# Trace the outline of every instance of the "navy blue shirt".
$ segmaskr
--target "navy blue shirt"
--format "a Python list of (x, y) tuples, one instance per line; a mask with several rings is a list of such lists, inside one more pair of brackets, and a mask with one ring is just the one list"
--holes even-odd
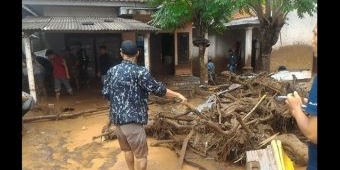
[(101, 54), (99, 57), (99, 68), (101, 75), (106, 75), (107, 72), (110, 68), (111, 67), (113, 66), (113, 61), (109, 55), (110, 54), (104, 53), (106, 54)]
[(122, 125), (130, 123), (147, 124), (148, 119), (147, 108), (147, 102), (149, 91), (158, 96), (164, 96), (166, 93), (166, 87), (161, 83), (156, 81), (151, 75), (145, 67), (138, 66), (138, 65), (124, 59), (121, 63), (113, 67), (108, 70), (106, 79), (104, 81), (104, 86), (102, 92), (105, 97), (109, 100), (110, 104), (110, 112), (109, 116), (112, 123), (116, 125)]
[[(316, 75), (313, 81), (311, 89), (309, 93), (308, 102), (305, 111), (309, 114), (315, 116), (317, 116), (317, 75)], [(317, 170), (317, 144), (313, 144), (315, 143), (308, 142), (308, 155), (309, 159), (308, 161), (307, 170)]]

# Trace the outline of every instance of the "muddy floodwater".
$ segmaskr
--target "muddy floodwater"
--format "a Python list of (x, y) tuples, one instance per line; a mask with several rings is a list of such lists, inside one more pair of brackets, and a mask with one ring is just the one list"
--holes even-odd
[[(100, 134), (101, 130), (108, 118), (106, 110), (105, 112), (87, 116), (81, 116), (73, 119), (55, 120), (44, 120), (31, 122), (23, 124), (22, 146), (22, 169), (25, 170), (127, 170), (123, 152), (120, 149), (117, 140), (105, 141), (101, 141), (101, 139), (92, 140), (92, 137)], [(151, 147), (150, 143), (156, 140), (150, 136), (148, 139), (149, 148), (148, 165), (148, 170), (175, 170), (177, 165), (178, 157), (176, 152), (165, 146)], [(77, 94), (73, 96), (62, 96), (62, 100), (58, 106), (61, 107), (70, 107), (74, 108), (74, 112), (78, 112), (84, 110), (92, 108), (97, 108), (101, 106), (107, 106), (107, 101), (100, 96), (98, 91), (88, 94)], [(245, 168), (224, 162), (217, 162), (212, 159), (204, 159), (196, 157), (193, 155), (191, 161), (200, 164), (210, 170), (245, 170)], [(39, 105), (46, 106), (56, 103), (53, 97), (42, 99)], [(150, 104), (150, 112), (156, 112), (159, 110), (170, 109), (160, 105), (154, 104)], [(194, 97), (188, 101), (197, 106), (205, 99), (201, 97)], [(197, 170), (199, 169), (184, 163), (182, 170)], [(24, 117), (29, 117), (42, 115), (42, 113), (31, 111)], [(301, 170), (305, 168), (300, 167), (295, 169)]]

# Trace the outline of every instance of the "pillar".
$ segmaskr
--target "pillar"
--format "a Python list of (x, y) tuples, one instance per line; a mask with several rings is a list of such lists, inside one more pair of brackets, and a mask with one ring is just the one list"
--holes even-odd
[(144, 60), (145, 66), (149, 71), (150, 69), (150, 33), (146, 33), (144, 36)]
[(26, 59), (26, 63), (28, 76), (29, 92), (32, 96), (37, 103), (37, 99), (35, 85), (34, 77), (33, 66), (32, 62), (31, 53), (30, 40), (28, 35), (24, 33), (23, 38), (25, 53)]
[(252, 31), (253, 27), (247, 27), (246, 29), (245, 46), (245, 61), (243, 69), (242, 67), (243, 72), (247, 73), (248, 72), (253, 72), (253, 69), (251, 65), (251, 57), (252, 41)]

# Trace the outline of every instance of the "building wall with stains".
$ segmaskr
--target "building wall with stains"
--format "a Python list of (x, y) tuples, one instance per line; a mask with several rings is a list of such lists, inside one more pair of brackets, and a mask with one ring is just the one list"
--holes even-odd
[(65, 6), (45, 6), (43, 9), (43, 15), (46, 16), (85, 16), (83, 15), (90, 16), (117, 16), (117, 13), (116, 8), (110, 7), (83, 7)]
[(279, 66), (284, 65), (289, 70), (293, 70), (312, 69), (313, 60), (312, 41), (313, 35), (313, 31), (312, 33), (314, 27), (317, 22), (317, 15), (315, 12), (313, 16), (306, 15), (301, 20), (298, 16), (296, 12), (292, 12), (288, 14), (286, 23), (281, 30), (281, 34), (277, 43), (273, 46), (273, 50), (271, 54), (271, 59), (270, 70), (273, 71), (277, 70)]

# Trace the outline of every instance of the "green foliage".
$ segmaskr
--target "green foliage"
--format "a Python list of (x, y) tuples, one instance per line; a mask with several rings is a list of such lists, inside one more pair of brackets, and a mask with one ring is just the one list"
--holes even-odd
[(189, 22), (193, 22), (193, 24), (203, 32), (209, 31), (209, 29), (221, 32), (225, 28), (223, 24), (229, 21), (232, 14), (235, 10), (236, 5), (236, 1), (232, 0), (149, 0), (150, 5), (155, 6), (162, 6), (150, 17), (152, 18), (150, 23), (155, 26), (162, 29), (173, 30), (180, 27)]
[(167, 30), (173, 30), (179, 27), (185, 26), (184, 25), (184, 24), (191, 20), (191, 16), (190, 12), (189, 7), (184, 0), (173, 0), (169, 1), (159, 0), (155, 0), (150, 4), (154, 5), (158, 5), (156, 6), (162, 5), (162, 7), (157, 10), (151, 17), (152, 17), (151, 24), (156, 27)]
[[(289, 12), (296, 10), (300, 18), (303, 18), (304, 14), (309, 14), (311, 17), (315, 11), (316, 13), (317, 4), (317, 0), (238, 0), (238, 3), (240, 8), (239, 9), (250, 14), (250, 11), (255, 11), (258, 15), (259, 17), (263, 16), (258, 13), (264, 13), (263, 17), (264, 16), (274, 16), (278, 13), (283, 13), (285, 17)], [(265, 9), (268, 8), (270, 9)]]

